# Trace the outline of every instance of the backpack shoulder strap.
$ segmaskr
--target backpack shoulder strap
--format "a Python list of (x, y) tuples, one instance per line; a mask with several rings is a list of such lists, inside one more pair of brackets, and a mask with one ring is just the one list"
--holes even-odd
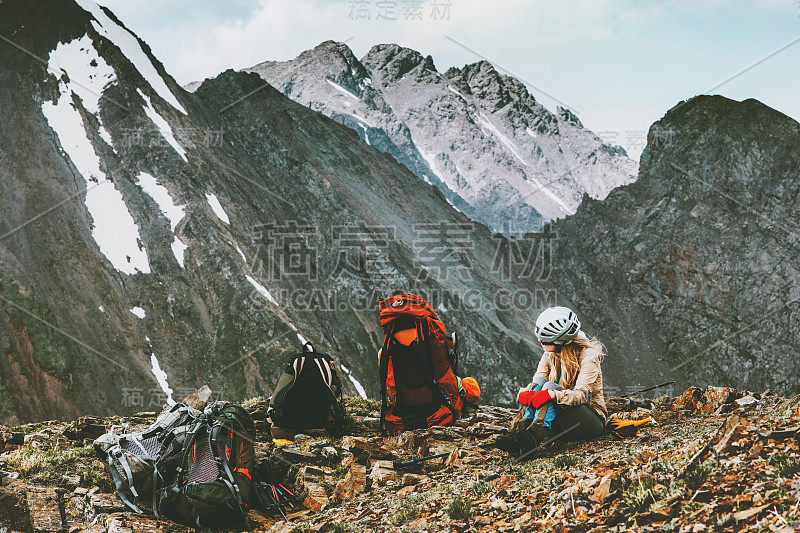
[(331, 369), (326, 359), (319, 357), (315, 357), (313, 360), (317, 367), (322, 377), (328, 388), (332, 388), (333, 382), (333, 374)]
[(306, 359), (305, 355), (296, 355), (291, 361), (290, 365), (294, 372), (294, 378), (296, 379), (303, 370), (306, 363)]
[(384, 325), (384, 343), (381, 350), (379, 374), (381, 386), (381, 405), (380, 430), (383, 435), (386, 435), (385, 420), (388, 408), (388, 396), (387, 387), (388, 369), (390, 354), (388, 349), (394, 332), (395, 322), (392, 321)]

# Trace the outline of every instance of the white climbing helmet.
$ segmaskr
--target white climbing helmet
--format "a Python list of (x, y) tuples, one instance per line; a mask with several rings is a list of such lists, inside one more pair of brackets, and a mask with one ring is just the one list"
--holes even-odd
[(548, 308), (543, 311), (536, 320), (535, 333), (538, 339), (544, 343), (563, 344), (567, 344), (577, 337), (580, 330), (581, 325), (580, 321), (575, 313), (567, 307), (558, 306)]

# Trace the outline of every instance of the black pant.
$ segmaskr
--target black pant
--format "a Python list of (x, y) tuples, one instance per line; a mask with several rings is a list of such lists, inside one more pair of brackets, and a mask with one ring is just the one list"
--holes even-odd
[[(588, 440), (599, 436), (603, 431), (605, 424), (601, 417), (594, 411), (586, 405), (573, 406), (560, 409), (555, 419), (552, 423), (552, 429), (553, 435), (560, 435), (559, 439), (569, 441)], [(564, 431), (567, 434), (561, 435)]]
[[(605, 424), (603, 419), (596, 412), (586, 405), (582, 404), (574, 407), (558, 407), (556, 417), (553, 421), (551, 429), (554, 435), (561, 435), (559, 439), (568, 441), (587, 440), (597, 437), (603, 432)], [(564, 390), (559, 384), (549, 381), (539, 376), (532, 381), (543, 389), (552, 390)]]

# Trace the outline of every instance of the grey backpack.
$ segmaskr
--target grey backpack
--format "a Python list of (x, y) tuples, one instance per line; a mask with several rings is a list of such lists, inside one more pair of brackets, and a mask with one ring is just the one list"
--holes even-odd
[(255, 466), (254, 450), (255, 428), (252, 417), (242, 406), (222, 401), (210, 403), (191, 427), (191, 434), (184, 442), (177, 471), (178, 475), (172, 484), (159, 490), (158, 499), (158, 508), (163, 515), (177, 522), (193, 526), (200, 530), (219, 530), (246, 525), (247, 519), (246, 514), (250, 498), (250, 492)]
[(94, 440), (94, 447), (100, 457), (104, 459), (106, 466), (112, 477), (119, 497), (130, 509), (138, 513), (143, 513), (139, 505), (143, 500), (151, 504), (154, 513), (158, 514), (157, 495), (160, 488), (173, 482), (177, 474), (177, 470), (180, 465), (183, 446), (190, 433), (192, 426), (201, 413), (194, 408), (178, 403), (165, 412), (144, 432), (124, 434), (107, 433)]

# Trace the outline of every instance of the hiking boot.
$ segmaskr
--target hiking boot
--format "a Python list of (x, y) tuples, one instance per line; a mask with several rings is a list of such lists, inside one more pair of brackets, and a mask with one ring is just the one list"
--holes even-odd
[(516, 435), (518, 432), (513, 431), (509, 433), (501, 435), (494, 440), (490, 445), (491, 447), (499, 449), (514, 456), (518, 456), (520, 453), (520, 448), (516, 439)]
[(533, 450), (538, 447), (548, 439), (550, 435), (550, 429), (541, 424), (533, 423), (527, 429), (517, 432), (516, 439), (517, 446), (521, 456)]

